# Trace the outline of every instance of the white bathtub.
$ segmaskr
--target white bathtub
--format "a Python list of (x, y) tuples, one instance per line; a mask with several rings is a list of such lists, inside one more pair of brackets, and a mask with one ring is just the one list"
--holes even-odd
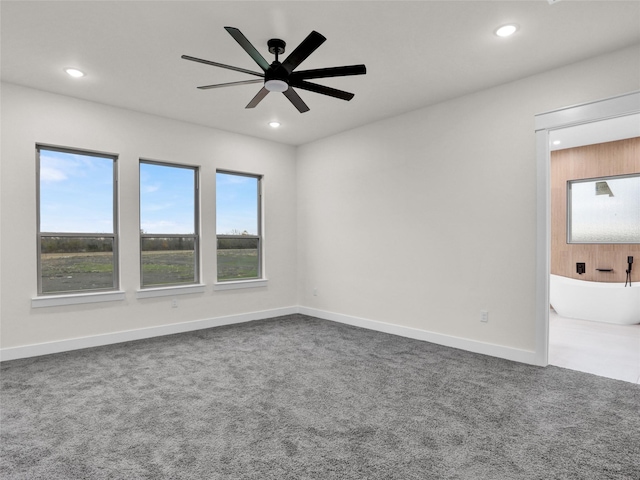
[(584, 281), (551, 274), (550, 282), (550, 302), (555, 311), (562, 317), (628, 325), (640, 323), (640, 282), (634, 282), (632, 287), (625, 287), (623, 283), (609, 283)]

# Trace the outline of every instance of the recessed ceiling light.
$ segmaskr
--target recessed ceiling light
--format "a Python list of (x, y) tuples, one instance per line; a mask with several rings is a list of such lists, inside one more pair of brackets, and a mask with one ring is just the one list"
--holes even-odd
[(66, 68), (65, 71), (67, 74), (73, 77), (77, 78), (85, 76), (85, 73), (77, 69), (73, 68)]
[(269, 122), (269, 126), (273, 127), (271, 128), (276, 128), (280, 127), (281, 124), (280, 123), (276, 121), (271, 121), (273, 122)]
[(510, 36), (515, 33), (518, 29), (518, 26), (514, 24), (507, 24), (509, 25), (504, 25), (495, 30), (495, 34), (500, 37), (506, 37)]
[(554, 142), (553, 140), (553, 145), (558, 145), (562, 142), (559, 140), (555, 140)]

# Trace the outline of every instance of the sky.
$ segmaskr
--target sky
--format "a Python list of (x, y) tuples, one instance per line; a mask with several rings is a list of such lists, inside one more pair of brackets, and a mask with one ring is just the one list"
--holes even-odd
[[(40, 232), (113, 233), (113, 159), (40, 149)], [(612, 242), (635, 243), (640, 242), (640, 176), (606, 179), (614, 196), (595, 195), (595, 181), (573, 183), (571, 206), (573, 241), (601, 241), (602, 235)], [(140, 228), (147, 234), (191, 234), (195, 233), (194, 196), (195, 169), (141, 162), (140, 167)], [(237, 234), (245, 232), (252, 235), (258, 235), (258, 179), (254, 177), (217, 172), (216, 177), (216, 234)]]
[(230, 234), (238, 232), (246, 232), (252, 235), (258, 235), (258, 181), (256, 177), (228, 174), (218, 172), (216, 176), (216, 234)]
[(113, 213), (113, 159), (74, 154), (45, 150), (40, 150), (40, 232), (114, 233)]
[(141, 229), (147, 234), (195, 234), (195, 223), (194, 204), (195, 170), (191, 168), (183, 168), (140, 162), (140, 209)]
[[(40, 232), (113, 233), (113, 159), (68, 153), (40, 149)], [(146, 234), (193, 234), (195, 229), (194, 202), (194, 169), (140, 162), (140, 227)], [(237, 232), (258, 233), (258, 180), (254, 177), (221, 173), (216, 174), (216, 210), (218, 234), (230, 234)]]

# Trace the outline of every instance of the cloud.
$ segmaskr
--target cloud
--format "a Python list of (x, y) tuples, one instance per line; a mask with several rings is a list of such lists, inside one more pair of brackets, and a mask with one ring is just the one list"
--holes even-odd
[(219, 185), (230, 185), (247, 184), (251, 182), (255, 182), (258, 180), (253, 177), (231, 174), (222, 173), (218, 173), (216, 178)]
[(143, 204), (142, 209), (143, 211), (148, 212), (159, 211), (169, 209), (173, 207), (174, 205), (173, 203), (157, 204), (149, 203), (145, 203), (147, 204)]
[(168, 228), (173, 228), (177, 225), (175, 222), (160, 220), (161, 221), (149, 222), (143, 222), (141, 225), (142, 229), (146, 231), (149, 230), (158, 230), (165, 232), (159, 227)]
[(64, 172), (55, 168), (42, 166), (40, 170), (40, 178), (41, 182), (45, 182), (46, 183), (63, 181), (67, 179), (67, 177)]
[(158, 221), (142, 222), (141, 228), (145, 233), (157, 235), (168, 234), (180, 234), (189, 235), (193, 234), (193, 226), (190, 226), (169, 221), (162, 220)]
[(152, 185), (148, 184), (146, 184), (142, 186), (142, 191), (145, 193), (152, 193), (158, 191), (160, 188), (160, 184), (156, 184)]

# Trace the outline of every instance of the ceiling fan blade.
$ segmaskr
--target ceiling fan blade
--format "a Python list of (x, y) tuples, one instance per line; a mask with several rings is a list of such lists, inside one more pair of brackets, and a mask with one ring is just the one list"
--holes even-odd
[(202, 86), (196, 87), (199, 89), (205, 90), (207, 89), (211, 89), (230, 86), (242, 85), (251, 84), (261, 83), (265, 82), (261, 79), (257, 79), (253, 80), (249, 80), (232, 82), (217, 84)]
[(190, 56), (186, 55), (182, 55), (181, 58), (192, 61), (214, 66), (227, 69), (249, 74), (261, 77), (264, 77), (264, 73), (255, 72), (238, 67), (236, 67), (219, 63)]
[(302, 80), (296, 80), (290, 79), (290, 86), (303, 89), (317, 93), (326, 95), (345, 100), (350, 101), (354, 96), (355, 94), (344, 91), (313, 83)]
[(224, 27), (227, 31), (240, 45), (251, 57), (264, 71), (268, 70), (270, 65), (264, 58), (257, 50), (242, 33), (239, 29), (232, 27)]
[(260, 102), (269, 92), (264, 86), (249, 103), (245, 108), (255, 108)]
[(291, 102), (298, 110), (301, 114), (310, 110), (310, 109), (297, 93), (291, 88), (286, 89), (283, 93)]
[(281, 65), (290, 73), (298, 66), (312, 53), (327, 39), (324, 36), (313, 30), (291, 53)]
[(346, 76), (366, 74), (366, 66), (361, 64), (362, 65), (354, 65), (337, 67), (316, 69), (293, 72), (290, 77), (292, 79), (303, 79), (324, 78), (340, 76)]

